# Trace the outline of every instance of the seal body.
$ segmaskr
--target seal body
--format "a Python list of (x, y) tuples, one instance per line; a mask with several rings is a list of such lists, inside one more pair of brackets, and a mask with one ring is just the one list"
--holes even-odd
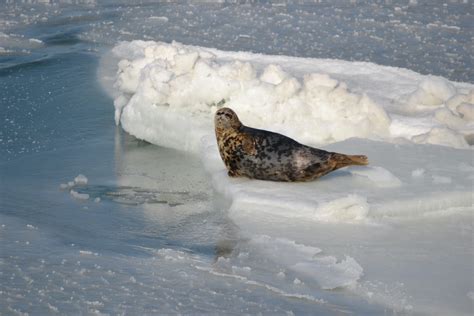
[(234, 111), (228, 108), (220, 108), (215, 115), (215, 129), (220, 155), (228, 170), (228, 175), (234, 177), (243, 176), (256, 179), (278, 181), (309, 181), (320, 177), (334, 170), (350, 165), (368, 165), (367, 157), (360, 155), (352, 156), (326, 151), (301, 144), (294, 140), (281, 134), (249, 127), (242, 124)]

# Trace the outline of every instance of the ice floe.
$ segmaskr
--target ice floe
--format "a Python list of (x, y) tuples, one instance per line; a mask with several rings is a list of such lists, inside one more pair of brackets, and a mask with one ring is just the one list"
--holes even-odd
[[(465, 83), (454, 83), (440, 77), (418, 75), (408, 70), (363, 63), (351, 63), (343, 61), (261, 55), (243, 52), (228, 52), (173, 43), (134, 41), (119, 43), (107, 58), (116, 58), (118, 65), (115, 83), (116, 95), (116, 121), (128, 132), (139, 138), (160, 145), (199, 154), (212, 178), (215, 189), (230, 200), (229, 213), (236, 217), (253, 214), (262, 214), (284, 218), (350, 222), (390, 216), (416, 216), (453, 207), (472, 207), (472, 174), (455, 168), (460, 163), (471, 165), (472, 151), (467, 141), (474, 128), (469, 112), (472, 105), (473, 85)], [(351, 167), (338, 171), (312, 183), (273, 183), (229, 178), (217, 152), (213, 128), (213, 113), (224, 105), (235, 109), (244, 124), (283, 133), (303, 143), (350, 154), (367, 154), (370, 162), (370, 167)], [(359, 82), (360, 74), (368, 72), (363, 82)], [(424, 172), (415, 172), (422, 165)]]

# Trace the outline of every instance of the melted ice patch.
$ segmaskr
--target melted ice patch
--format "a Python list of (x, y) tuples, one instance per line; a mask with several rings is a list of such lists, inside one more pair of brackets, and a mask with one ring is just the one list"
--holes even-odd
[(350, 167), (349, 172), (353, 175), (363, 177), (367, 179), (372, 182), (375, 186), (380, 187), (398, 187), (402, 185), (402, 182), (388, 170), (382, 167), (376, 166), (372, 167)]

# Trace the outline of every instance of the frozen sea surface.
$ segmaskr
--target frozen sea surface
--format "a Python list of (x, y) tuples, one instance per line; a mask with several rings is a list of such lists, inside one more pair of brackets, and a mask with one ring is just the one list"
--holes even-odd
[[(473, 311), (474, 285), (473, 256), (472, 65), (472, 1), (408, 1), (319, 3), (287, 2), (173, 4), (156, 2), (76, 1), (0, 1), (0, 314), (267, 314), (370, 315), (393, 314), (436, 315), (470, 315)], [(218, 156), (212, 134), (212, 114), (221, 100), (237, 109), (247, 124), (277, 130), (306, 142), (337, 151), (369, 154), (370, 168), (348, 168), (310, 184), (286, 184), (228, 178)], [(307, 110), (303, 116), (283, 105), (288, 104)], [(347, 115), (347, 120), (338, 120), (338, 113)], [(412, 69), (386, 68), (375, 64)], [(316, 99), (320, 107), (308, 106)], [(314, 58), (336, 58), (344, 61)]]

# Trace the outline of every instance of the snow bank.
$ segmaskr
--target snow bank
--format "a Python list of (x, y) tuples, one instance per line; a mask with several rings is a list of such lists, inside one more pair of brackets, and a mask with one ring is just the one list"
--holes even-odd
[[(117, 46), (113, 51), (119, 56), (123, 54), (128, 58), (120, 61), (116, 86), (123, 94), (116, 99), (116, 122), (121, 117), (122, 126), (137, 137), (168, 145), (171, 137), (175, 148), (195, 151), (199, 146), (199, 139), (212, 130), (212, 115), (218, 107), (225, 105), (236, 110), (246, 124), (257, 127), (267, 127), (279, 132), (283, 132), (306, 143), (321, 144), (342, 140), (356, 136), (360, 137), (381, 138), (388, 136), (390, 120), (383, 108), (375, 104), (368, 96), (351, 93), (344, 83), (332, 78), (326, 74), (308, 73), (299, 78), (285, 71), (281, 66), (269, 63), (260, 65), (236, 59), (218, 58), (219, 52), (185, 46), (175, 43), (170, 45), (161, 43), (135, 41)], [(184, 135), (176, 135), (179, 126), (188, 126)]]
[[(466, 137), (474, 133), (472, 113), (474, 91), (472, 85), (452, 83), (442, 78), (418, 75), (407, 71), (387, 67), (377, 66), (374, 73), (364, 77), (365, 82), (359, 83), (355, 80), (365, 68), (374, 68), (373, 64), (285, 57), (268, 56), (246, 53), (227, 52), (172, 43), (134, 41), (120, 43), (113, 50), (113, 55), (120, 60), (115, 86), (119, 93), (115, 100), (116, 122), (122, 124), (123, 128), (137, 137), (159, 144), (196, 152), (200, 145), (199, 139), (212, 131), (212, 116), (216, 109), (224, 105), (233, 108), (247, 125), (274, 130), (285, 134), (307, 144), (322, 145), (355, 137), (389, 141), (396, 141), (402, 138), (418, 143), (429, 143), (467, 149)], [(387, 82), (379, 80), (385, 75), (399, 81), (387, 87)]]

